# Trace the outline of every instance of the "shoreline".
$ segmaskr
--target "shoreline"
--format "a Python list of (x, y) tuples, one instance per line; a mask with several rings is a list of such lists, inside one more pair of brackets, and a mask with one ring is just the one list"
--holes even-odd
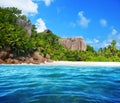
[(49, 62), (42, 64), (39, 65), (53, 66), (102, 66), (115, 67), (120, 67), (120, 62), (91, 62), (77, 61), (54, 61), (50, 63)]
[(77, 61), (55, 61), (51, 62), (47, 62), (38, 64), (34, 64), (30, 63), (30, 64), (25, 63), (19, 64), (0, 64), (1, 65), (30, 65), (43, 66), (99, 66), (112, 67), (120, 67), (120, 62), (91, 62)]

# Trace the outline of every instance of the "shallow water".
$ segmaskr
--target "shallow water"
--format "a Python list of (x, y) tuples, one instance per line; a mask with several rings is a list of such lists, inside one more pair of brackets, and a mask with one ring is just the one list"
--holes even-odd
[(93, 67), (67, 66), (47, 66), (27, 65), (0, 65), (0, 103), (120, 103), (120, 67)]

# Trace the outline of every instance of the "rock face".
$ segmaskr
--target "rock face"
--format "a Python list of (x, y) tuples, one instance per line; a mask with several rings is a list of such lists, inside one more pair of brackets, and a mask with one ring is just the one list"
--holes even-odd
[(52, 31), (48, 29), (46, 29), (45, 31), (44, 29), (44, 33), (52, 33)]
[(18, 25), (22, 25), (25, 31), (26, 30), (28, 31), (26, 32), (30, 35), (28, 36), (31, 36), (32, 26), (30, 22), (22, 20), (23, 19), (19, 19), (18, 21), (17, 19), (17, 23)]
[(8, 54), (6, 51), (1, 51), (0, 54), (0, 59), (4, 60), (5, 59), (7, 58)]
[(39, 55), (39, 52), (34, 52), (33, 57), (32, 55), (33, 59), (34, 60), (40, 63), (44, 62), (44, 60), (43, 56)]
[(86, 49), (86, 45), (84, 39), (80, 37), (76, 37), (74, 38), (67, 38), (59, 39), (59, 43), (63, 44), (67, 49), (74, 50), (81, 50), (85, 51)]
[(39, 50), (39, 48), (37, 52), (36, 50), (32, 55), (28, 55), (24, 57), (15, 57), (14, 54), (11, 53), (6, 51), (0, 51), (0, 64), (18, 64), (25, 63), (30, 64), (30, 63), (34, 64), (38, 64), (48, 62), (52, 62), (51, 58), (50, 60), (50, 56), (51, 55), (47, 54), (44, 56), (40, 55), (39, 52), (40, 54)]

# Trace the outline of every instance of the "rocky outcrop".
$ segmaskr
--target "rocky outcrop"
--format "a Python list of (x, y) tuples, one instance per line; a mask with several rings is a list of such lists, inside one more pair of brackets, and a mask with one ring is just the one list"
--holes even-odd
[(28, 34), (30, 36), (31, 36), (32, 30), (32, 25), (29, 21), (25, 21), (21, 19), (18, 19), (17, 22), (18, 25), (22, 25), (25, 31), (26, 29)]
[(54, 62), (50, 59), (50, 55), (48, 54), (46, 54), (45, 59), (46, 57), (46, 62)]
[(52, 31), (48, 29), (46, 29), (45, 31), (44, 29), (44, 33), (52, 33)]
[(45, 58), (38, 53), (40, 52), (34, 52), (33, 56), (32, 56), (34, 61), (38, 62), (39, 63), (45, 62), (44, 59)]
[(0, 64), (4, 64), (4, 62), (1, 58), (0, 60)]
[(67, 49), (74, 50), (81, 50), (85, 51), (86, 49), (86, 44), (83, 38), (79, 37), (74, 37), (76, 38), (67, 38), (59, 39), (59, 43), (63, 44)]
[(4, 51), (1, 51), (0, 54), (0, 58), (1, 60), (5, 60), (8, 56), (8, 52)]
[(52, 62), (51, 58), (50, 60), (50, 56), (51, 55), (47, 54), (44, 56), (43, 56), (39, 54), (41, 52), (37, 51), (35, 52), (31, 55), (29, 55), (25, 57), (16, 57), (12, 54), (6, 51), (1, 51), (0, 54), (0, 64), (18, 64), (25, 63), (30, 64), (30, 63), (34, 64), (38, 64), (48, 62)]

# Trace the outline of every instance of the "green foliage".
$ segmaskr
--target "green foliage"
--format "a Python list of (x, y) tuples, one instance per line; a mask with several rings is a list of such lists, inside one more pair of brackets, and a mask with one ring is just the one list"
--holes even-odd
[(88, 45), (87, 46), (87, 50), (85, 51), (91, 52), (95, 52), (94, 48), (92, 46)]
[(36, 41), (32, 39), (34, 38), (29, 38), (28, 34), (27, 33), (23, 28), (22, 26), (16, 24), (16, 20), (20, 18), (20, 15), (22, 18), (21, 11), (16, 8), (0, 8), (0, 49), (2, 50), (6, 48), (6, 47), (10, 47), (12, 53), (17, 56), (21, 55), (25, 55), (29, 52), (34, 51), (32, 50), (36, 49), (34, 45), (34, 41)]
[(21, 11), (16, 8), (12, 7), (14, 8), (1, 8), (0, 6), (0, 23), (6, 23), (7, 22), (11, 24), (12, 23), (13, 25), (16, 21), (17, 19), (17, 15), (18, 17), (21, 13)]
[(32, 25), (32, 34), (30, 38), (27, 33), (23, 28), (22, 26), (18, 25), (17, 25), (16, 21), (19, 19), (21, 19), (25, 21), (29, 21), (30, 22), (30, 20), (28, 20), (26, 16), (21, 14), (21, 10), (19, 10), (16, 8), (1, 8), (0, 6), (0, 50), (4, 50), (5, 48), (10, 47), (11, 51), (16, 57), (18, 56), (32, 54), (38, 48), (40, 48), (40, 54), (44, 56), (44, 55), (49, 54), (53, 60), (59, 60), (78, 61), (119, 61), (120, 63), (120, 49), (119, 51), (116, 47), (116, 42), (114, 39), (108, 47), (102, 48), (99, 49), (98, 52), (94, 50), (93, 46), (87, 45), (87, 50), (85, 51), (74, 51), (66, 49), (65, 47), (58, 42), (59, 37), (51, 32), (49, 33), (38, 33), (37, 34), (35, 25)]
[[(119, 57), (120, 58), (119, 52), (120, 54), (120, 49), (119, 51), (116, 47), (116, 42), (117, 41), (113, 40), (110, 45), (106, 46), (108, 47), (100, 48), (98, 51), (98, 56), (102, 58), (99, 60), (104, 61), (120, 61)], [(98, 59), (100, 58), (95, 58)]]
[(112, 47), (116, 47), (116, 40), (112, 40), (111, 45)]

